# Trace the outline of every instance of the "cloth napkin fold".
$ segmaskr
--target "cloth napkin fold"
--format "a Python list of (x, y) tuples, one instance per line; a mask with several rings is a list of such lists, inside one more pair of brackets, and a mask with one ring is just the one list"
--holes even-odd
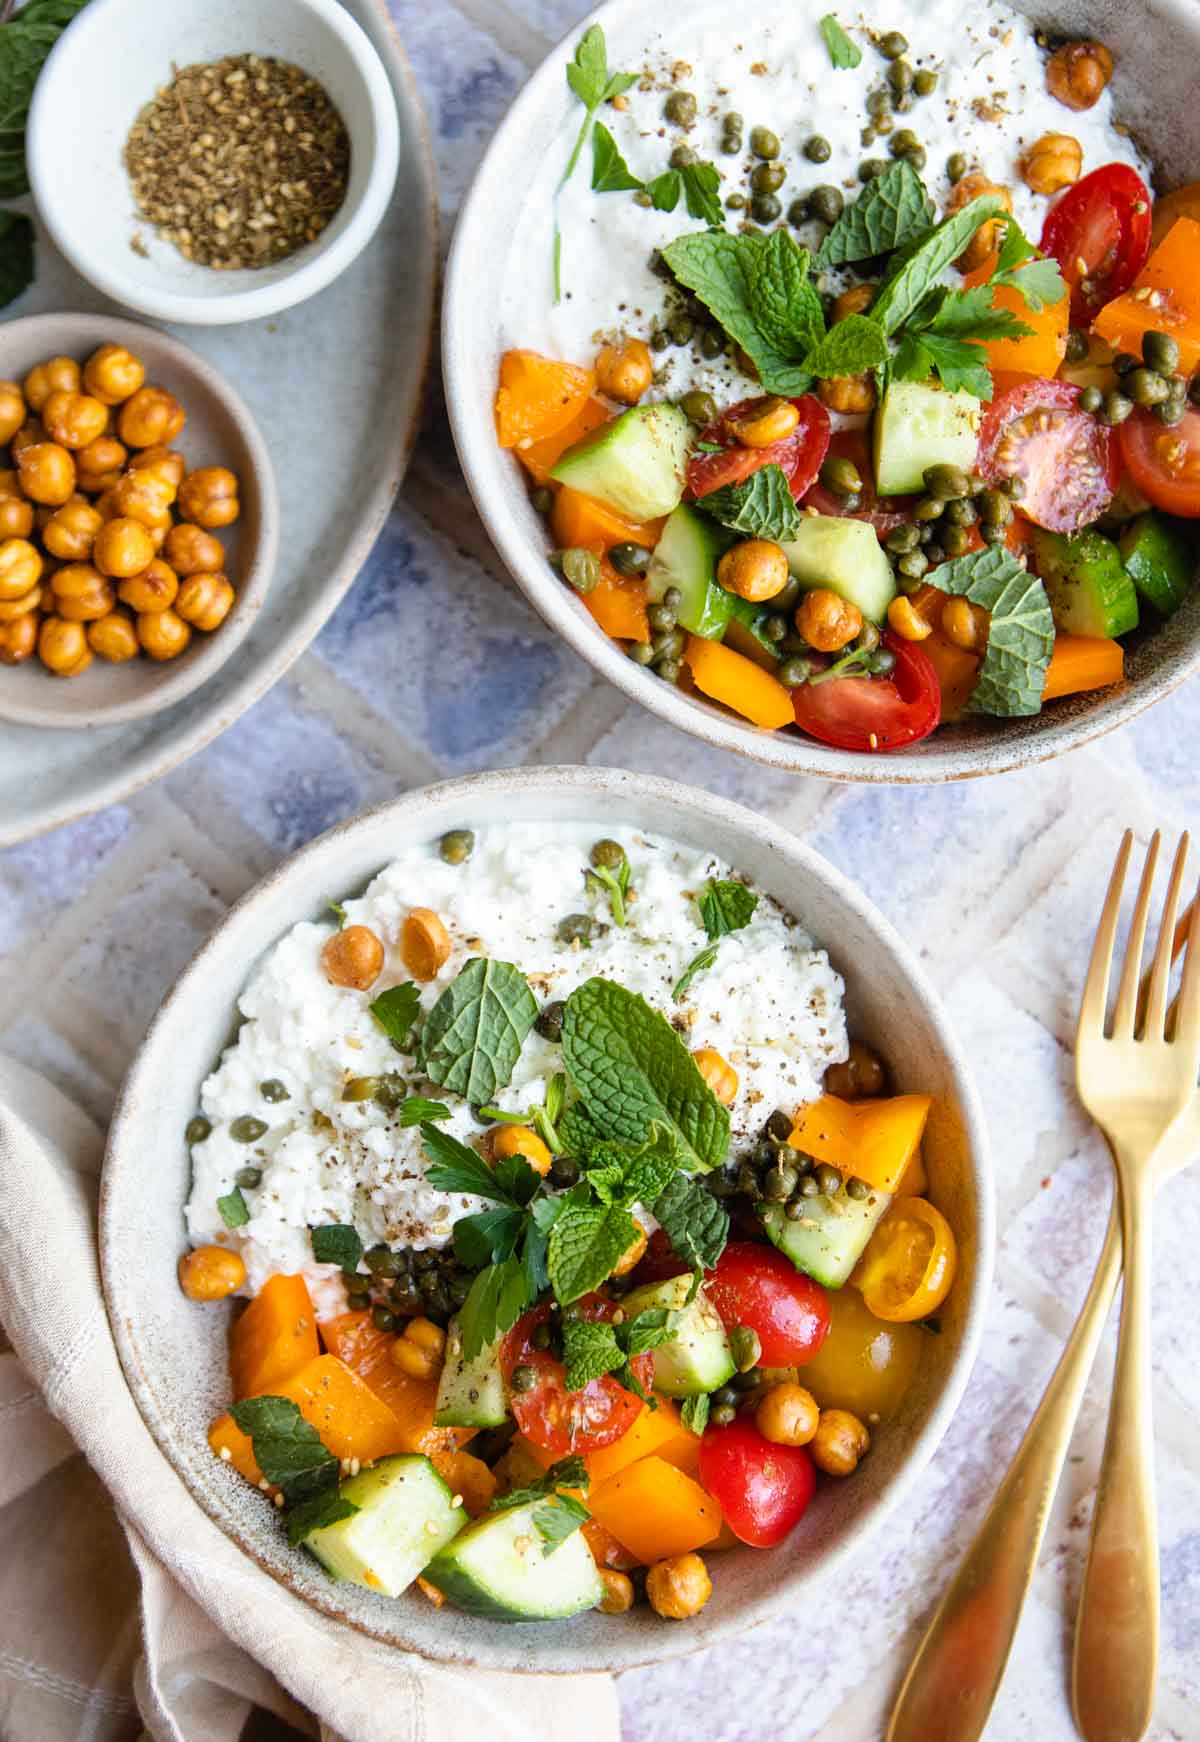
[(86, 1736), (98, 1742), (126, 1742), (148, 1733), (157, 1742), (235, 1742), (255, 1704), (326, 1742), (445, 1742), (475, 1733), (510, 1742), (564, 1734), (576, 1742), (618, 1742), (616, 1687), (611, 1677), (542, 1678), (446, 1668), (380, 1645), (313, 1611), (260, 1570), (200, 1511), (155, 1445), (126, 1387), (110, 1334), (99, 1283), (94, 1217), (103, 1137), (87, 1117), (45, 1080), (0, 1054), (0, 1321), (13, 1346), (0, 1359), (0, 1558), (0, 1736), (54, 1742)]

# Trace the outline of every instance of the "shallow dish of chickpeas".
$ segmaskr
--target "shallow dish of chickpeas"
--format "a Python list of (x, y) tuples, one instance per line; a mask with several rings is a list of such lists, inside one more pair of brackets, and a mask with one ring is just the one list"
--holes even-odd
[(277, 549), (278, 517), (273, 469), (264, 442), (246, 405), (213, 368), (176, 341), (150, 328), (98, 314), (32, 316), (0, 327), (0, 650), (0, 719), (45, 727), (86, 728), (142, 718), (179, 701), (206, 681), (243, 640), (266, 596)]

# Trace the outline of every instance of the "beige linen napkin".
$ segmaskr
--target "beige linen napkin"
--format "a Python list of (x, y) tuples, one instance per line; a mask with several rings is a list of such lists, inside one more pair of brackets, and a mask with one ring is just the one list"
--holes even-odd
[(0, 1738), (126, 1742), (146, 1732), (157, 1742), (234, 1742), (256, 1703), (326, 1742), (440, 1742), (485, 1731), (503, 1742), (567, 1735), (575, 1742), (618, 1742), (616, 1687), (610, 1677), (536, 1678), (446, 1669), (376, 1644), (309, 1609), (258, 1569), (201, 1513), (152, 1440), (123, 1381), (101, 1298), (95, 1240), (95, 1207), (102, 1136), (84, 1115), (47, 1082), (0, 1054), (0, 1320), (15, 1350), (0, 1358)]

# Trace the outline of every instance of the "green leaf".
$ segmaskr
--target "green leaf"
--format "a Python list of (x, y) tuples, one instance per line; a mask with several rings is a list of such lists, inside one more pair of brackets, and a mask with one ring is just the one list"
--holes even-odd
[(1014, 218), (1006, 219), (1004, 235), (991, 285), (1007, 284), (1018, 290), (1028, 306), (1036, 313), (1046, 306), (1057, 304), (1068, 293), (1057, 262), (1043, 257), (1022, 231)]
[(650, 1143), (629, 1156), (625, 1164), (622, 1185), (622, 1201), (628, 1206), (638, 1203), (650, 1206), (681, 1166), (683, 1155), (676, 1135), (657, 1125)]
[(531, 1301), (523, 1266), (514, 1255), (500, 1263), (492, 1264), (478, 1273), (458, 1314), (464, 1358), (471, 1361), (499, 1335), (509, 1330)]
[(708, 937), (714, 942), (749, 925), (757, 908), (759, 897), (743, 883), (735, 879), (709, 879), (703, 887), (698, 902), (701, 919)]
[(690, 216), (715, 228), (724, 226), (724, 212), (720, 198), (720, 176), (714, 165), (708, 162), (685, 165), (680, 173), (687, 211)]
[(851, 314), (840, 321), (814, 345), (805, 358), (805, 366), (818, 380), (860, 374), (869, 369), (878, 367), (888, 360), (889, 348), (885, 336), (875, 321), (865, 315)]
[(905, 329), (890, 366), (892, 375), (899, 380), (924, 381), (937, 374), (946, 390), (970, 392), (985, 402), (992, 398), (993, 386), (985, 352), (977, 344), (922, 331)]
[(255, 1459), (266, 1481), (281, 1488), (288, 1504), (299, 1504), (336, 1487), (339, 1470), (338, 1460), (324, 1447), (316, 1430), (302, 1415), (293, 1400), (274, 1395), (266, 1395), (233, 1403), (230, 1411), (238, 1428), (251, 1437)]
[(755, 362), (764, 391), (793, 396), (803, 394), (811, 384), (811, 378), (793, 358), (781, 351), (759, 331), (752, 302), (751, 271), (756, 272), (760, 251), (769, 238), (752, 235), (734, 236), (723, 230), (686, 233), (661, 250), (677, 281), (694, 293), (734, 342)]
[(492, 1264), (502, 1263), (514, 1253), (525, 1223), (520, 1211), (502, 1205), (470, 1216), (461, 1217), (454, 1223), (453, 1238), (456, 1255), (467, 1269), (478, 1270)]
[(871, 310), (871, 318), (889, 334), (895, 333), (909, 321), (930, 291), (937, 285), (945, 269), (962, 253), (979, 227), (990, 218), (1004, 214), (1004, 208), (998, 195), (981, 195), (945, 220), (907, 254), (886, 280)]
[(853, 203), (848, 204), (828, 232), (816, 258), (823, 267), (862, 261), (908, 247), (930, 233), (934, 208), (917, 172), (907, 160), (895, 160), (883, 175), (869, 182)]
[(568, 1393), (582, 1391), (589, 1383), (614, 1371), (625, 1363), (626, 1356), (617, 1339), (615, 1328), (610, 1323), (567, 1320), (562, 1327), (563, 1349), (565, 1367), (564, 1386)]
[(647, 1353), (667, 1342), (675, 1340), (677, 1333), (671, 1322), (671, 1314), (666, 1308), (644, 1310), (618, 1328), (618, 1340), (631, 1358)]
[(681, 1421), (685, 1428), (698, 1437), (703, 1434), (709, 1417), (710, 1399), (708, 1393), (699, 1393), (685, 1399), (681, 1405), (680, 1412)]
[(848, 36), (834, 14), (830, 13), (821, 18), (819, 27), (829, 53), (832, 66), (839, 70), (858, 68), (862, 59), (862, 52)]
[(590, 1478), (585, 1460), (581, 1455), (573, 1454), (559, 1460), (526, 1487), (513, 1489), (505, 1494), (494, 1496), (487, 1510), (498, 1511), (509, 1510), (526, 1505), (533, 1501), (554, 1495), (560, 1487), (587, 1490), (590, 1484)]
[(231, 1192), (217, 1199), (217, 1208), (227, 1228), (234, 1229), (245, 1225), (250, 1220), (250, 1213), (241, 1189), (235, 1186)]
[(562, 1030), (563, 1063), (600, 1134), (634, 1145), (645, 1144), (657, 1122), (678, 1136), (687, 1166), (703, 1170), (723, 1162), (729, 1145), (730, 1116), (704, 1080), (690, 1053), (669, 1022), (636, 994), (615, 983), (594, 977), (576, 989), (567, 1000)]
[(1053, 619), (1044, 586), (1038, 578), (1025, 570), (1004, 545), (993, 545), (937, 567), (925, 576), (925, 581), (946, 593), (964, 597), (992, 613), (986, 653), (968, 707), (969, 712), (1009, 717), (1036, 715), (1040, 710), (1046, 672), (1054, 645)]
[(740, 239), (751, 244), (748, 259), (748, 278), (752, 313), (758, 330), (768, 342), (792, 361), (798, 361), (819, 341), (825, 330), (823, 306), (809, 274), (810, 258), (808, 251), (798, 246), (786, 229), (777, 229), (762, 237), (748, 236)]
[(356, 1504), (345, 1498), (334, 1489), (318, 1494), (289, 1511), (286, 1518), (287, 1535), (290, 1546), (298, 1548), (312, 1532), (355, 1515), (360, 1509)]
[[(406, 982), (387, 989), (371, 1002), (368, 1008), (374, 1019), (389, 1039), (401, 1046), (406, 1043), (418, 1018), (420, 1007), (420, 989), (414, 982)], [(345, 914), (343, 908), (342, 917), (344, 923)]]
[(355, 1274), (363, 1253), (363, 1243), (357, 1231), (352, 1225), (335, 1223), (312, 1227), (309, 1232), (314, 1259), (320, 1263), (336, 1264), (349, 1274)]
[(549, 1288), (548, 1255), (548, 1237), (534, 1214), (535, 1205), (531, 1210), (522, 1242), (520, 1256), (528, 1297), (534, 1301)]
[(593, 162), (591, 189), (597, 192), (641, 190), (643, 183), (629, 169), (610, 131), (597, 120), (592, 128)]
[(674, 986), (672, 994), (673, 1001), (678, 1002), (696, 977), (714, 964), (718, 955), (718, 947), (712, 944), (703, 949), (694, 956)]
[(1032, 335), (1033, 329), (1008, 310), (994, 305), (991, 283), (964, 290), (950, 291), (939, 299), (936, 308), (928, 318), (914, 323), (923, 330), (958, 338), (979, 340), (1014, 339)]
[(624, 927), (627, 922), (625, 903), (630, 877), (630, 864), (627, 856), (623, 855), (620, 864), (615, 870), (601, 866), (587, 869), (585, 875), (590, 887), (597, 888), (608, 895), (613, 922), (619, 927)]
[(541, 1184), (541, 1177), (525, 1157), (519, 1153), (499, 1159), (494, 1170), (497, 1189), (505, 1194), (504, 1201), (524, 1207), (533, 1199)]
[(556, 1071), (547, 1088), (544, 1110), (552, 1125), (557, 1125), (565, 1108), (567, 1081), (565, 1073)]
[(800, 515), (786, 476), (778, 465), (771, 464), (760, 468), (743, 482), (713, 491), (698, 500), (696, 506), (730, 529), (750, 537), (786, 542), (795, 538), (799, 529)]
[(645, 190), (650, 196), (655, 210), (671, 213), (676, 209), (683, 187), (681, 174), (678, 170), (669, 169), (645, 185)]
[(427, 1180), (438, 1190), (485, 1198), (516, 1208), (521, 1207), (500, 1182), (498, 1172), (491, 1168), (475, 1150), (430, 1124), (421, 1124), (421, 1132), (424, 1152), (430, 1163), (426, 1173)]
[(0, 309), (17, 299), (35, 279), (34, 242), (34, 229), (29, 217), (9, 212), (0, 212)]
[(589, 1510), (571, 1495), (560, 1494), (535, 1509), (533, 1521), (545, 1543), (544, 1555), (548, 1556), (577, 1529), (591, 1517)]
[(729, 1217), (717, 1201), (698, 1183), (684, 1174), (677, 1173), (653, 1205), (653, 1214), (666, 1233), (672, 1248), (679, 1257), (697, 1269), (706, 1270), (715, 1266), (726, 1244), (729, 1230)]
[(508, 1084), (525, 1039), (537, 1018), (538, 1006), (523, 974), (512, 964), (475, 957), (466, 963), (452, 984), (441, 994), (425, 1021), (422, 1034), (422, 1067), (430, 1080), (476, 1105), (488, 1103)]
[(396, 1112), (396, 1119), (400, 1128), (409, 1128), (428, 1122), (445, 1120), (451, 1117), (451, 1111), (444, 1103), (432, 1101), (420, 1096), (407, 1096)]
[(80, 11), (86, 0), (34, 0), (0, 30), (0, 134), (6, 135), (3, 197), (16, 197), (29, 191), (24, 159), (24, 131), (33, 90), (46, 59), (64, 29)]
[(597, 1288), (610, 1276), (618, 1261), (638, 1235), (637, 1225), (627, 1211), (619, 1206), (580, 1206), (568, 1207), (558, 1216), (549, 1233), (547, 1266), (550, 1283), (559, 1304), (566, 1305)]
[[(573, 59), (566, 69), (568, 86), (585, 106), (585, 115), (558, 186), (559, 191), (572, 177), (592, 125), (594, 116), (600, 104), (623, 92), (636, 82), (636, 75), (609, 72), (604, 34), (600, 26), (594, 24), (584, 34), (577, 45)], [(562, 299), (562, 236), (556, 215), (554, 226), (552, 250), (552, 273), (555, 305)]]

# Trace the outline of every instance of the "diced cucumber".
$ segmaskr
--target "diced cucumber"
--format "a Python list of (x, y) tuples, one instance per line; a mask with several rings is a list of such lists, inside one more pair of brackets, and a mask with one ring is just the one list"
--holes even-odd
[(686, 478), (687, 461), (694, 434), (690, 421), (676, 405), (665, 403), (633, 407), (566, 450), (552, 470), (554, 479), (596, 498), (635, 522), (649, 521), (671, 513), (681, 500)]
[(893, 570), (869, 521), (820, 515), (802, 517), (796, 539), (783, 546), (791, 573), (807, 591), (817, 587), (828, 588), (856, 606), (867, 620), (882, 622), (897, 591)]
[(1122, 472), (1115, 494), (1098, 519), (1097, 525), (1101, 531), (1113, 533), (1127, 522), (1149, 509), (1150, 505), (1146, 497), (1137, 489), (1128, 472)]
[(654, 1349), (654, 1389), (672, 1397), (685, 1397), (714, 1390), (732, 1378), (735, 1367), (724, 1325), (701, 1285), (692, 1301), (685, 1305), (694, 1278), (687, 1274), (656, 1284), (648, 1284), (631, 1292), (622, 1303), (627, 1320), (644, 1310), (665, 1308), (677, 1316), (673, 1319), (674, 1338)]
[(832, 1196), (821, 1194), (805, 1200), (805, 1215), (797, 1220), (789, 1220), (781, 1206), (772, 1205), (763, 1216), (763, 1227), (769, 1239), (801, 1270), (828, 1288), (841, 1288), (846, 1282), (892, 1197), (874, 1190), (864, 1199), (851, 1198), (843, 1188)]
[(502, 1621), (523, 1622), (565, 1618), (596, 1606), (604, 1590), (587, 1541), (577, 1529), (549, 1552), (533, 1516), (545, 1500), (485, 1515), (467, 1528), (424, 1567), (424, 1577), (466, 1613)]
[(1195, 541), (1178, 522), (1152, 511), (1141, 514), (1126, 524), (1119, 537), (1119, 550), (1122, 562), (1139, 593), (1164, 616), (1172, 614), (1180, 605), (1190, 589), (1197, 572), (1198, 551)]
[(779, 664), (781, 656), (778, 644), (767, 634), (765, 626), (769, 618), (779, 615), (772, 609), (773, 601), (758, 605), (731, 594), (732, 608), (723, 639), (726, 644), (766, 669), (773, 672)]
[(950, 392), (931, 383), (894, 381), (888, 387), (876, 414), (874, 430), (875, 483), (879, 495), (908, 494), (924, 491), (924, 470), (936, 464), (952, 465), (969, 472), (974, 468), (984, 407), (974, 395), (964, 392)]
[(315, 1530), (305, 1540), (305, 1545), (335, 1578), (395, 1598), (411, 1584), (434, 1553), (452, 1541), (464, 1527), (463, 1509), (453, 1507), (451, 1491), (425, 1455), (405, 1454), (385, 1458), (340, 1484), (340, 1494), (360, 1508), (354, 1515)]
[(471, 1361), (466, 1361), (457, 1319), (452, 1319), (448, 1325), (444, 1364), (438, 1388), (434, 1421), (436, 1426), (463, 1426), (484, 1428), (500, 1426), (508, 1416), (506, 1389), (498, 1360), (498, 1341), (485, 1348)]
[(1045, 586), (1056, 628), (1070, 634), (1114, 638), (1137, 626), (1139, 613), (1136, 588), (1123, 566), (1116, 544), (1091, 528), (1070, 537), (1036, 527), (1033, 540), (1036, 571)]
[(680, 626), (704, 638), (721, 639), (734, 608), (734, 596), (721, 587), (716, 578), (717, 563), (729, 540), (714, 522), (683, 504), (670, 513), (646, 575), (647, 597), (652, 602), (660, 602), (669, 587), (676, 587), (683, 596), (676, 613)]

